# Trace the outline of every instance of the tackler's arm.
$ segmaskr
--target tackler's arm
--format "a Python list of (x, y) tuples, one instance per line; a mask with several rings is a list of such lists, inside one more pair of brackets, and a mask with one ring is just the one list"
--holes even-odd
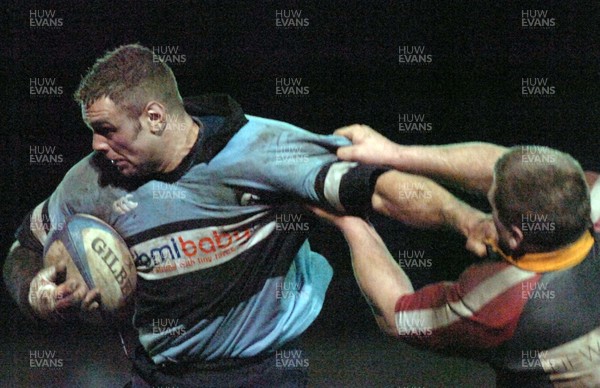
[(415, 175), (390, 170), (379, 176), (376, 182), (375, 191), (372, 197), (372, 206), (375, 211), (414, 227), (423, 228), (431, 228), (448, 227), (464, 235), (467, 239), (466, 248), (481, 257), (486, 255), (486, 241), (497, 239), (496, 232), (491, 216), (480, 211), (459, 200), (441, 186), (430, 179)]
[(373, 129), (365, 125), (352, 125), (335, 130), (335, 134), (347, 137), (352, 141), (352, 145), (338, 148), (337, 155), (340, 159), (357, 161), (368, 164), (385, 165), (401, 171), (426, 176), (435, 180), (470, 191), (487, 193), (492, 183), (494, 164), (508, 149), (491, 143), (479, 142), (471, 142), (443, 145), (433, 145), (425, 146), (415, 145), (407, 146), (394, 143)]

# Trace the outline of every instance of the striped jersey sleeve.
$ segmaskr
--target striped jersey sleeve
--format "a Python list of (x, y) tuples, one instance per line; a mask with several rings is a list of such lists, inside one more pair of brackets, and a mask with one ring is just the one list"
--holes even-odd
[(98, 211), (100, 207), (97, 203), (99, 192), (96, 183), (99, 174), (90, 164), (93, 154), (90, 154), (70, 169), (55, 190), (48, 198), (37, 205), (23, 220), (15, 235), (21, 245), (41, 255), (43, 251), (43, 247), (52, 230), (62, 230), (65, 226), (68, 218), (78, 212), (94, 214), (99, 217)]
[(520, 269), (506, 263), (487, 263), (469, 267), (460, 277), (457, 282), (443, 282), (427, 286), (413, 293), (399, 297), (395, 307), (395, 320), (398, 333), (406, 342), (438, 350), (484, 349), (494, 347), (511, 338), (516, 328), (522, 311), (528, 299), (527, 293), (539, 281), (540, 275)]
[(230, 141), (225, 149), (219, 153), (211, 163), (218, 165), (222, 171), (228, 171), (223, 182), (232, 187), (241, 186), (273, 193), (279, 193), (291, 198), (307, 201), (345, 213), (362, 214), (370, 209), (371, 199), (377, 177), (386, 170), (379, 167), (338, 160), (336, 156), (337, 148), (351, 144), (349, 140), (340, 136), (315, 134), (301, 129), (288, 123), (247, 115), (248, 122)]

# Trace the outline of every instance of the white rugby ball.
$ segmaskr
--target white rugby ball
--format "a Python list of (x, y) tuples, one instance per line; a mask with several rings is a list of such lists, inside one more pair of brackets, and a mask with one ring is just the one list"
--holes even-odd
[(136, 271), (133, 259), (122, 237), (109, 225), (103, 221), (90, 215), (82, 214), (76, 214), (67, 220), (66, 225), (52, 232), (47, 241), (44, 248), (44, 267), (55, 264), (62, 259), (67, 259), (67, 278), (77, 278), (84, 281), (90, 290), (98, 286), (101, 296), (101, 309), (108, 313), (115, 314), (128, 305), (136, 286)]

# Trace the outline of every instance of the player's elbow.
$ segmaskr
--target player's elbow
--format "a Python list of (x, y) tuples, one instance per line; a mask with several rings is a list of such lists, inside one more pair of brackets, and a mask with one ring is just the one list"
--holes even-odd
[(20, 246), (19, 242), (15, 241), (11, 247), (4, 262), (2, 270), (4, 284), (8, 287), (6, 288), (10, 290), (9, 284), (11, 283), (14, 263), (15, 261), (14, 255), (17, 250)]
[(399, 333), (396, 325), (396, 321), (394, 309), (389, 307), (385, 311), (379, 310), (375, 314), (375, 318), (377, 323), (379, 327), (382, 332), (389, 336), (398, 337)]
[(395, 321), (393, 320), (388, 319), (390, 318), (383, 316), (377, 315), (376, 314), (375, 319), (380, 330), (386, 335), (396, 337), (398, 336), (398, 332), (396, 328)]

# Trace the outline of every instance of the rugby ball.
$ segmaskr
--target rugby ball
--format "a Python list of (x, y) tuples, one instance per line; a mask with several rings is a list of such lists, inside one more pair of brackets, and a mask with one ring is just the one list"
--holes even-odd
[(105, 312), (115, 314), (128, 305), (136, 286), (136, 273), (134, 261), (123, 239), (113, 228), (103, 221), (90, 215), (82, 214), (76, 214), (68, 219), (66, 223), (62, 228), (58, 228), (51, 233), (44, 247), (44, 267), (55, 264), (62, 259), (66, 259), (67, 265), (67, 279), (76, 278), (84, 281), (90, 290), (99, 287), (101, 298), (100, 308)]

